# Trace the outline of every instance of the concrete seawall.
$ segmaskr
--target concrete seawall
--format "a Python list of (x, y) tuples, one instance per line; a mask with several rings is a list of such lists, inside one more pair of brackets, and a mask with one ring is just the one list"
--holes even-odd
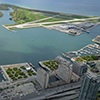
[(0, 66), (2, 71), (3, 71), (3, 75), (5, 79), (5, 80), (10, 81), (11, 81), (11, 80), (3, 67), (4, 66)]

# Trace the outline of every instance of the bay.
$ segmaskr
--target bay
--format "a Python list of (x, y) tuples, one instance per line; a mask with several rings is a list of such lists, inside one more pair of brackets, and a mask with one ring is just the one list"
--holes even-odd
[[(66, 34), (65, 33), (54, 30), (50, 30), (40, 27), (42, 28), (35, 28), (20, 30), (21, 29), (14, 30), (17, 31), (17, 34), (7, 30), (3, 27), (2, 26), (2, 25), (7, 24), (13, 24), (17, 22), (11, 21), (9, 19), (10, 17), (9, 12), (13, 10), (11, 8), (10, 11), (2, 11), (4, 15), (4, 16), (0, 18), (0, 65), (11, 64), (21, 63), (25, 62), (29, 62), (33, 63), (36, 67), (36, 70), (39, 66), (38, 62), (42, 60), (54, 59), (56, 56), (61, 55), (61, 53), (69, 51), (77, 50), (91, 43), (93, 43), (92, 40), (94, 38), (98, 35), (100, 34), (99, 32), (100, 30), (100, 26), (90, 30), (90, 34), (85, 33), (79, 36), (74, 36)], [(24, 2), (20, 0), (8, 0), (10, 1), (4, 0), (0, 0), (0, 2), (14, 4), (21, 6), (33, 8), (38, 9), (47, 10), (58, 11), (62, 12), (79, 14), (94, 15), (99, 15), (100, 8), (99, 5), (100, 4), (99, 0), (95, 0), (98, 2), (94, 2), (94, 0), (85, 0), (80, 2), (79, 0), (76, 0), (76, 2), (72, 0), (49, 0), (41, 0), (44, 2), (40, 2), (40, 0), (29, 0), (29, 2), (26, 0), (24, 0)], [(0, 80), (2, 80), (3, 79), (1, 75)], [(83, 8), (88, 7), (85, 9)], [(79, 3), (79, 4), (77, 3), (78, 1)], [(78, 8), (82, 7), (81, 8), (81, 9)], [(96, 9), (95, 7), (96, 5)]]

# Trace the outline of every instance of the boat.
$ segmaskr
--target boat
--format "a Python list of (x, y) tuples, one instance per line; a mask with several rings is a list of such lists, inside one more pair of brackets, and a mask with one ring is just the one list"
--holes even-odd
[(30, 66), (35, 68), (35, 66), (31, 63), (29, 63)]

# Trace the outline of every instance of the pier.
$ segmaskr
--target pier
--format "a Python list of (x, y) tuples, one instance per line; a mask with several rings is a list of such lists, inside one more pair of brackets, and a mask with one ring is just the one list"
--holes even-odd
[(17, 31), (11, 30), (7, 27), (4, 25), (2, 25), (3, 27), (10, 31), (14, 33), (17, 33)]

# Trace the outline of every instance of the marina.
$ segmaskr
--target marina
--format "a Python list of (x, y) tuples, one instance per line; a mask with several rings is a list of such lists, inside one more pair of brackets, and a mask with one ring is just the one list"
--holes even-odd
[(97, 44), (90, 44), (77, 51), (73, 51), (64, 53), (62, 53), (63, 56), (69, 58), (79, 57), (87, 55), (100, 55), (100, 46)]

